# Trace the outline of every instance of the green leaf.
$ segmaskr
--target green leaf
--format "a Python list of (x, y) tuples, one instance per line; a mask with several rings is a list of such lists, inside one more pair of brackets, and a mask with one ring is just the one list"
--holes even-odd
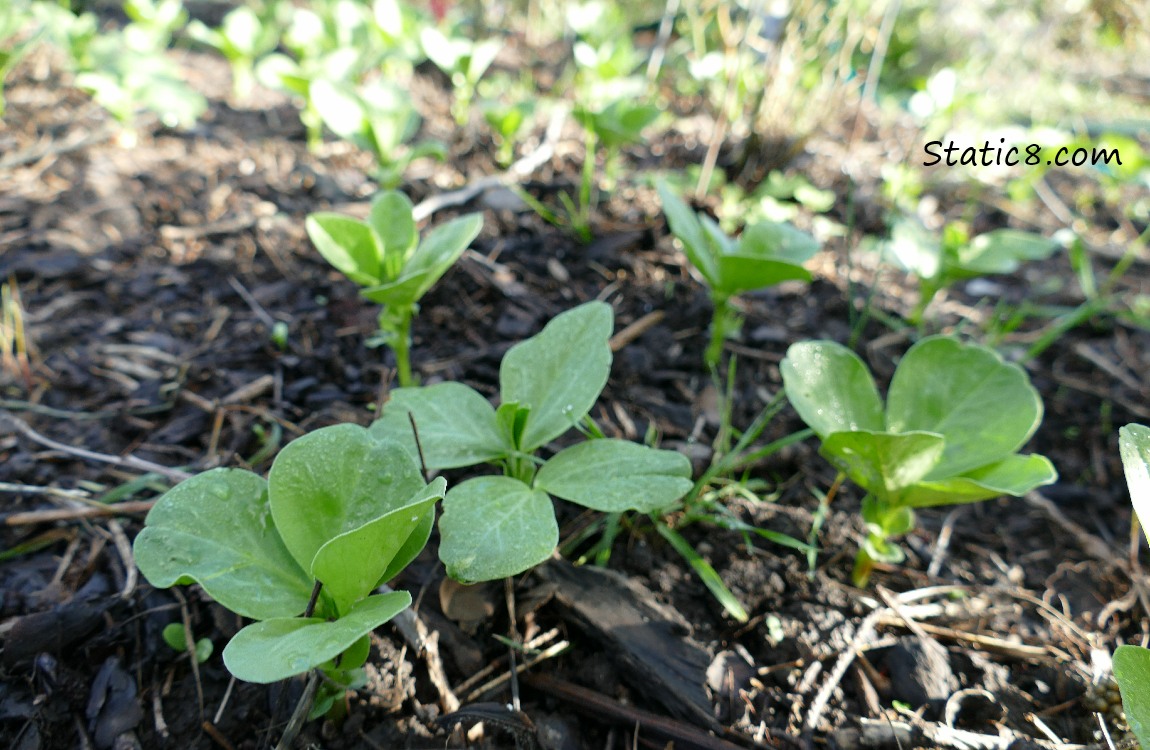
[(1143, 528), (1149, 528), (1150, 518), (1150, 429), (1140, 424), (1129, 424), (1120, 429), (1119, 447), (1125, 475), (1133, 507)]
[(613, 328), (613, 311), (606, 303), (596, 301), (586, 303), (555, 317), (539, 334), (512, 347), (503, 358), (500, 369), (501, 402), (517, 402), (531, 410), (519, 449), (532, 451), (559, 436), (576, 424), (589, 412), (606, 383), (609, 374), (612, 356), (608, 342)]
[(765, 288), (789, 280), (799, 280), (810, 281), (811, 273), (801, 266), (787, 261), (762, 258), (743, 255), (725, 254), (718, 257), (720, 280), (717, 290), (731, 296), (747, 291)]
[(453, 487), (445, 498), (439, 526), (441, 537), (439, 555), (450, 576), (463, 582), (493, 580), (518, 574), (548, 559), (558, 542), (558, 528), (551, 499), (545, 492), (534, 490), (516, 479), (500, 476), (487, 476), (471, 479)]
[(958, 248), (954, 255), (954, 264), (946, 269), (949, 275), (970, 277), (991, 274), (1006, 274), (1015, 272), (1023, 261), (1046, 259), (1060, 246), (1056, 241), (1032, 233), (1001, 228), (975, 237), (973, 241)]
[(786, 223), (763, 221), (747, 227), (739, 239), (737, 250), (738, 255), (787, 262), (799, 266), (810, 259), (819, 249), (819, 243), (812, 236)]
[(851, 432), (861, 430), (880, 432), (885, 429), (882, 399), (866, 366), (858, 356), (848, 349), (832, 341), (810, 341), (793, 344), (789, 349), (780, 367), (788, 399), (804, 421), (822, 438), (836, 432)]
[(702, 226), (695, 212), (673, 193), (666, 183), (660, 180), (657, 187), (670, 230), (680, 241), (689, 260), (704, 277), (712, 289), (718, 288), (720, 284), (720, 275), (717, 261), (704, 234)]
[(308, 235), (321, 254), (331, 265), (361, 286), (369, 286), (381, 283), (382, 255), (372, 231), (366, 224), (353, 218), (333, 213), (320, 212), (309, 215), (305, 222)]
[(363, 103), (352, 86), (346, 83), (321, 77), (312, 80), (309, 90), (309, 96), (315, 108), (319, 113), (324, 123), (330, 130), (341, 138), (355, 142), (361, 141), (365, 134), (366, 115)]
[(677, 531), (662, 523), (656, 523), (656, 529), (691, 566), (707, 588), (729, 614), (739, 622), (748, 622), (749, 616), (739, 601), (723, 582), (721, 578), (711, 565), (697, 553), (695, 549)]
[(889, 503), (896, 502), (901, 491), (924, 478), (937, 464), (944, 451), (944, 440), (940, 435), (928, 432), (895, 433), (871, 431), (835, 432), (824, 438), (820, 452), (849, 476), (855, 483)]
[(380, 438), (399, 441), (408, 448), (411, 456), (418, 460), (418, 454), (408, 414), (413, 415), (427, 468), (435, 470), (468, 466), (497, 460), (507, 455), (514, 447), (506, 443), (497, 424), (495, 411), (482, 395), (462, 383), (444, 382), (433, 386), (400, 388), (391, 391), (390, 400), (385, 404), (381, 417), (370, 427), (372, 434)]
[(377, 441), (365, 428), (352, 424), (340, 424), (316, 430), (288, 444), (275, 459), (268, 480), (272, 516), (287, 548), (300, 564), (310, 571), (317, 552), (332, 539), (346, 532), (355, 530), (408, 503), (425, 485), (418, 468), (408, 452), (398, 443)]
[(598, 439), (583, 442), (562, 450), (539, 469), (535, 479), (535, 487), (572, 502), (603, 512), (619, 512), (627, 510), (651, 512), (667, 507), (692, 488), (690, 460), (676, 451), (658, 450), (625, 440)]
[(231, 673), (239, 679), (256, 683), (270, 683), (306, 672), (327, 662), (351, 648), (365, 635), (394, 617), (410, 605), (411, 597), (406, 591), (370, 596), (356, 604), (347, 614), (332, 622), (317, 618), (275, 618), (249, 625), (235, 635), (223, 651), (224, 662)]
[(179, 583), (198, 582), (212, 598), (231, 611), (255, 619), (295, 616), (305, 609), (312, 590), (312, 579), (292, 557), (273, 525), (268, 505), (267, 484), (261, 477), (245, 470), (218, 468), (195, 476), (177, 485), (160, 498), (146, 517), (145, 526), (134, 543), (135, 560), (141, 572), (155, 587), (166, 588)]
[(413, 215), (413, 205), (406, 195), (398, 191), (384, 191), (372, 201), (368, 222), (378, 238), (382, 249), (383, 271), (378, 278), (390, 282), (398, 279), (418, 241), (418, 234)]
[(905, 219), (896, 224), (892, 230), (890, 240), (883, 244), (884, 253), (905, 270), (916, 275), (921, 279), (934, 279), (942, 270), (942, 247), (938, 236), (928, 230), (915, 220)]
[(888, 395), (886, 429), (893, 432), (924, 431), (941, 434), (947, 442), (943, 457), (930, 476), (932, 480), (948, 478), (1000, 460), (1019, 449), (1037, 429), (1042, 417), (1042, 401), (1023, 370), (1016, 365), (1006, 363), (992, 350), (973, 344), (964, 344), (944, 335), (922, 339), (905, 354), (894, 375)]
[(399, 277), (389, 283), (364, 289), (362, 293), (364, 297), (378, 303), (392, 305), (411, 305), (418, 301), (458, 259), (482, 229), (483, 220), (481, 214), (471, 214), (454, 220), (431, 231), (418, 247), (401, 270)]
[(404, 505), (352, 530), (332, 538), (318, 550), (312, 563), (312, 575), (324, 584), (324, 589), (332, 598), (339, 612), (346, 612), (355, 602), (369, 594), (377, 585), (412, 535), (427, 527), (427, 517), (434, 514), (434, 503), (443, 497), (446, 489), (446, 480), (440, 477), (420, 491)]
[(1048, 485), (1057, 480), (1057, 473), (1048, 459), (1038, 455), (1022, 455), (1014, 454), (1002, 460), (968, 472), (961, 476), (918, 483), (904, 493), (903, 502), (910, 506), (917, 507), (974, 502), (1006, 495), (1020, 496), (1039, 486)]
[(1113, 656), (1113, 673), (1121, 691), (1123, 706), (1130, 729), (1143, 747), (1150, 747), (1150, 650), (1132, 645), (1124, 645), (1117, 648)]

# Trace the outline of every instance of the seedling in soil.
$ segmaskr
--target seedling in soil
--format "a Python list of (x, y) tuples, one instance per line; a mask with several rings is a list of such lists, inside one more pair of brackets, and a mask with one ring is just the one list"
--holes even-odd
[(227, 14), (218, 28), (210, 28), (198, 19), (189, 23), (186, 30), (191, 38), (216, 50), (227, 59), (231, 66), (233, 86), (233, 97), (236, 102), (244, 102), (249, 95), (255, 80), (255, 64), (258, 59), (274, 50), (279, 43), (279, 29), (273, 18), (264, 18), (253, 8), (245, 5), (236, 8)]
[[(1127, 722), (1142, 747), (1150, 747), (1150, 650), (1132, 645), (1124, 645), (1116, 649), (1113, 659), (1113, 674), (1120, 689)], [(1120, 429), (1119, 447), (1132, 503), (1138, 520), (1144, 529), (1150, 518), (1150, 428), (1136, 424), (1130, 424)]]
[(607, 381), (612, 357), (608, 342), (614, 322), (610, 306), (593, 301), (556, 316), (539, 334), (510, 348), (500, 366), (500, 406), (494, 407), (480, 394), (462, 383), (448, 382), (426, 387), (396, 389), (371, 429), (377, 435), (403, 439), (414, 456), (418, 449), (409, 421), (414, 417), (423, 459), (429, 469), (446, 469), (493, 462), (503, 468), (503, 476), (481, 476), (459, 483), (446, 495), (440, 527), (440, 557), (452, 577), (465, 582), (492, 580), (517, 574), (546, 560), (556, 548), (559, 533), (552, 503), (552, 495), (607, 514), (632, 510), (651, 513), (671, 505), (691, 488), (689, 459), (679, 453), (614, 439), (592, 439), (569, 446), (545, 461), (535, 455), (540, 448), (583, 423)]
[(1057, 249), (1059, 243), (1036, 234), (1008, 229), (996, 230), (971, 238), (960, 224), (948, 224), (940, 236), (929, 231), (915, 220), (907, 219), (896, 224), (884, 249), (896, 263), (919, 279), (920, 300), (907, 317), (912, 324), (921, 324), (926, 309), (939, 292), (959, 281), (988, 275), (1013, 273), (1025, 261), (1046, 259)]
[(173, 649), (182, 653), (189, 652), (189, 643), (191, 643), (190, 653), (192, 653), (197, 663), (205, 663), (211, 656), (215, 648), (209, 638), (202, 638), (194, 641), (190, 639), (184, 625), (180, 623), (171, 623), (165, 627), (162, 633), (162, 639)]
[(350, 279), (363, 287), (362, 296), (383, 306), (379, 316), (379, 334), (371, 343), (387, 345), (395, 352), (400, 386), (409, 386), (414, 384), (410, 361), (411, 324), (421, 298), (460, 256), (478, 234), (482, 226), (482, 216), (476, 213), (463, 216), (433, 230), (420, 242), (410, 200), (398, 191), (382, 192), (373, 202), (368, 219), (363, 221), (335, 213), (315, 213), (308, 216), (306, 226), (310, 238), (327, 261)]
[(714, 221), (704, 214), (696, 214), (662, 182), (658, 187), (670, 229), (680, 241), (689, 260), (704, 278), (714, 307), (710, 341), (704, 355), (705, 362), (712, 368), (718, 368), (724, 340), (738, 334), (742, 320), (731, 301), (738, 294), (771, 286), (787, 280), (810, 280), (811, 274), (802, 266), (819, 248), (818, 242), (811, 236), (785, 223), (761, 222), (747, 227), (737, 241), (726, 235)]
[(495, 101), (484, 102), (482, 106), (483, 116), (495, 135), (498, 146), (496, 160), (502, 167), (507, 167), (513, 162), (516, 138), (530, 119), (534, 111), (534, 102), (524, 100), (510, 105)]
[[(266, 480), (247, 470), (217, 468), (185, 480), (158, 499), (134, 545), (136, 561), (143, 575), (156, 587), (195, 583), (222, 606), (256, 622), (241, 629), (223, 650), (224, 665), (240, 680), (267, 684), (318, 668), (327, 678), (323, 685), (354, 685), (369, 650), (368, 633), (406, 608), (412, 599), (407, 592), (371, 593), (396, 575), (424, 548), (433, 524), (435, 502), (445, 494), (445, 479), (426, 484), (408, 450), (357, 425), (344, 424), (319, 429), (288, 444), (277, 457)], [(321, 695), (317, 707), (331, 706), (334, 695)]]
[(477, 85), (502, 48), (502, 43), (497, 39), (476, 41), (462, 37), (447, 37), (435, 27), (426, 27), (421, 31), (420, 39), (424, 53), (452, 82), (454, 93), (452, 112), (457, 124), (463, 126), (467, 124), (472, 100)]
[(1021, 367), (1003, 362), (994, 351), (939, 335), (921, 340), (905, 354), (892, 379), (885, 407), (866, 364), (850, 350), (832, 341), (801, 342), (791, 346), (780, 367), (790, 403), (822, 441), (820, 453), (866, 492), (861, 509), (869, 534), (855, 561), (855, 585), (866, 585), (875, 562), (900, 563), (905, 554), (891, 539), (914, 529), (914, 508), (978, 501), (1006, 495), (1019, 496), (1039, 486), (1053, 483), (1058, 476), (1046, 457), (1016, 453), (1037, 429), (1042, 417), (1042, 401)]

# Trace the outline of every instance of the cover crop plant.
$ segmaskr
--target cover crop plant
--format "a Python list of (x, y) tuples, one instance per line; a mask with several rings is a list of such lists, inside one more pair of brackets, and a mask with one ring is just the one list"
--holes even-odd
[[(1120, 689), (1127, 722), (1135, 736), (1143, 747), (1150, 746), (1150, 650), (1134, 645), (1124, 645), (1116, 649), (1113, 658), (1113, 672)], [(1150, 428), (1137, 424), (1130, 424), (1120, 429), (1119, 447), (1132, 503), (1137, 517), (1144, 530), (1150, 518)]]
[(965, 228), (958, 224), (948, 224), (940, 236), (928, 230), (916, 221), (908, 219), (900, 222), (893, 227), (891, 240), (885, 244), (886, 251), (902, 268), (919, 278), (920, 300), (907, 318), (916, 325), (922, 322), (924, 312), (937, 293), (961, 280), (988, 275), (1013, 273), (1024, 261), (1046, 259), (1058, 248), (1058, 242), (1032, 233), (1008, 229), (995, 230), (970, 238)]
[(306, 220), (306, 229), (313, 243), (328, 262), (354, 282), (362, 286), (361, 296), (384, 306), (379, 315), (379, 335), (369, 343), (384, 344), (395, 351), (399, 384), (406, 387), (414, 384), (410, 361), (411, 322), (418, 309), (418, 301), (453, 264), (479, 233), (483, 222), (481, 214), (467, 214), (433, 230), (420, 242), (410, 200), (399, 191), (386, 191), (375, 197), (367, 221), (329, 212), (312, 213)]
[(312, 715), (323, 713), (346, 687), (355, 683), (369, 650), (368, 633), (406, 608), (412, 600), (407, 592), (372, 594), (373, 590), (397, 575), (425, 546), (433, 524), (435, 502), (445, 494), (445, 480), (440, 478), (427, 485), (405, 446), (356, 425), (344, 424), (319, 429), (288, 444), (275, 459), (267, 480), (247, 470), (217, 468), (185, 480), (161, 497), (149, 513), (134, 546), (137, 564), (145, 577), (157, 588), (196, 582), (221, 606), (255, 621), (238, 632), (222, 651), (226, 667), (239, 679), (259, 683), (274, 682), (318, 668), (328, 677)]
[(1041, 423), (1042, 401), (1021, 367), (1006, 363), (990, 349), (941, 336), (923, 338), (906, 352), (893, 377), (885, 406), (865, 363), (849, 349), (832, 341), (801, 342), (791, 346), (780, 367), (788, 399), (821, 440), (821, 454), (867, 492), (861, 507), (868, 534), (855, 562), (855, 585), (866, 585), (875, 561), (898, 564), (905, 554), (891, 539), (914, 529), (914, 508), (979, 501), (1005, 495), (1019, 496), (1058, 477), (1045, 456), (1017, 454)]
[(670, 229), (680, 241), (689, 260), (704, 278), (714, 307), (710, 341), (704, 355), (705, 362), (713, 369), (718, 367), (724, 340), (737, 334), (743, 321), (730, 300), (740, 293), (764, 288), (788, 280), (810, 280), (811, 274), (801, 265), (817, 251), (819, 244), (813, 237), (785, 223), (761, 222), (748, 226), (737, 240), (731, 238), (708, 216), (694, 212), (664, 184), (660, 183), (658, 188)]
[[(425, 387), (396, 389), (372, 430), (388, 436), (407, 435), (407, 446), (414, 456), (419, 449), (428, 469), (447, 469), (492, 462), (503, 467), (503, 476), (478, 476), (454, 486), (444, 500), (439, 554), (451, 576), (467, 583), (513, 576), (546, 560), (556, 548), (559, 532), (551, 495), (609, 514), (625, 511), (655, 512), (675, 502), (691, 488), (689, 460), (678, 452), (654, 449), (624, 440), (597, 438), (571, 445), (545, 461), (535, 455), (540, 448), (583, 423), (606, 383), (612, 358), (608, 342), (613, 326), (612, 309), (603, 302), (590, 302), (556, 316), (539, 334), (508, 349), (500, 368), (500, 404), (496, 409), (477, 391), (461, 383), (447, 382)], [(418, 432), (418, 446), (409, 422), (413, 420)]]

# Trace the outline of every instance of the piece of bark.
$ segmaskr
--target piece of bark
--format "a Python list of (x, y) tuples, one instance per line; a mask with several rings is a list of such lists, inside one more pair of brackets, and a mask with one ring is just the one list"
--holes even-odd
[(562, 560), (553, 560), (535, 569), (540, 577), (557, 585), (555, 596), (577, 626), (605, 644), (607, 653), (618, 663), (620, 673), (630, 686), (651, 701), (660, 704), (672, 715), (712, 729), (718, 729), (709, 697), (705, 689), (706, 671), (713, 658), (706, 648), (691, 638), (689, 625), (677, 612), (660, 604), (649, 590), (637, 582), (607, 569), (574, 566)]

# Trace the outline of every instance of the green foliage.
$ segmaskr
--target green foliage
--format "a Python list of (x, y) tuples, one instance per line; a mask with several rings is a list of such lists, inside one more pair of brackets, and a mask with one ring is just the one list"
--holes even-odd
[(664, 184), (660, 183), (658, 188), (670, 229), (680, 241), (689, 260), (704, 278), (714, 306), (711, 339), (704, 358), (710, 367), (718, 366), (724, 339), (736, 335), (741, 325), (741, 319), (730, 303), (731, 298), (743, 292), (764, 288), (788, 280), (808, 280), (812, 277), (802, 266), (818, 249), (817, 240), (787, 224), (771, 222), (761, 222), (747, 227), (737, 241), (726, 235), (716, 223), (704, 214), (696, 214)]
[(996, 230), (970, 238), (961, 226), (953, 223), (944, 228), (941, 236), (931, 232), (915, 220), (905, 219), (894, 226), (890, 241), (885, 244), (885, 252), (902, 268), (918, 277), (920, 286), (920, 300), (909, 318), (912, 323), (919, 323), (927, 307), (938, 292), (961, 280), (988, 275), (1013, 273), (1025, 261), (1046, 259), (1059, 247), (1057, 242), (1032, 233), (1007, 229)]
[(437, 29), (429, 26), (420, 31), (420, 39), (424, 53), (451, 80), (454, 90), (453, 115), (460, 126), (467, 124), (472, 99), (479, 80), (494, 61), (503, 45), (498, 39), (476, 41), (463, 37), (447, 37)]
[(407, 449), (355, 425), (346, 424), (323, 428), (291, 442), (278, 455), (266, 480), (246, 470), (220, 468), (199, 474), (174, 487), (156, 502), (135, 542), (135, 557), (142, 574), (157, 588), (196, 582), (217, 602), (240, 615), (259, 621), (242, 629), (223, 651), (225, 664), (235, 677), (252, 682), (272, 682), (319, 667), (338, 684), (351, 684), (367, 653), (367, 634), (410, 604), (408, 593), (370, 594), (412, 561), (426, 543), (433, 523), (435, 502), (445, 494), (445, 479), (426, 484)]
[(192, 39), (215, 49), (231, 63), (233, 82), (233, 95), (236, 101), (243, 101), (248, 97), (255, 79), (255, 65), (257, 60), (274, 50), (279, 42), (279, 30), (274, 18), (263, 17), (253, 8), (245, 5), (236, 8), (227, 14), (218, 28), (210, 28), (196, 19), (189, 23), (186, 30)]
[(309, 236), (326, 261), (363, 288), (360, 293), (366, 298), (383, 306), (379, 319), (379, 341), (395, 350), (400, 386), (413, 384), (409, 353), (411, 322), (418, 309), (418, 301), (451, 266), (476, 237), (482, 226), (482, 216), (476, 213), (463, 216), (433, 230), (420, 242), (410, 200), (399, 191), (386, 191), (374, 198), (368, 220), (362, 221), (336, 213), (324, 212), (310, 214), (305, 222)]
[[(1116, 650), (1113, 657), (1113, 672), (1120, 689), (1127, 721), (1136, 737), (1143, 747), (1150, 746), (1150, 650), (1132, 645), (1123, 645)], [(1150, 520), (1150, 428), (1137, 424), (1129, 424), (1120, 429), (1119, 447), (1132, 504), (1143, 529)]]
[(906, 352), (894, 375), (885, 406), (865, 363), (849, 349), (830, 341), (801, 342), (791, 346), (780, 367), (789, 401), (822, 441), (821, 454), (867, 492), (862, 511), (869, 535), (856, 561), (855, 580), (861, 586), (867, 581), (873, 561), (902, 562), (903, 552), (889, 540), (914, 528), (914, 508), (979, 501), (1004, 495), (1020, 496), (1034, 488), (1055, 481), (1057, 475), (1049, 461), (1042, 456), (1017, 454), (1037, 428), (1042, 418), (1042, 402), (1021, 367), (1005, 363), (990, 349), (940, 336), (925, 338)]
[[(184, 625), (180, 623), (170, 623), (162, 630), (162, 638), (172, 649), (182, 652), (188, 651), (189, 639)], [(211, 656), (215, 648), (209, 638), (202, 638), (192, 642), (192, 652), (197, 663), (205, 663)]]
[[(483, 463), (501, 464), (505, 475), (476, 477), (454, 486), (445, 499), (441, 523), (440, 556), (451, 576), (464, 581), (490, 580), (515, 575), (549, 558), (559, 538), (551, 496), (608, 513), (632, 510), (650, 513), (669, 506), (690, 489), (690, 464), (685, 456), (621, 440), (597, 439), (571, 445), (544, 462), (534, 452), (584, 421), (606, 383), (611, 365), (610, 338), (613, 318), (609, 305), (593, 301), (556, 316), (539, 334), (514, 346), (504, 356), (500, 369), (500, 406), (494, 408), (482, 395), (462, 384), (449, 382), (427, 387), (396, 389), (372, 429), (377, 435), (403, 440), (413, 455), (421, 452), (428, 469), (447, 469)], [(418, 447), (409, 422), (412, 418), (418, 431)]]
[(27, 0), (12, 0), (0, 8), (0, 118), (4, 115), (5, 103), (3, 88), (6, 77), (28, 50), (37, 42), (43, 31), (30, 11)]
[(503, 168), (508, 166), (513, 162), (515, 141), (518, 135), (529, 122), (534, 110), (534, 102), (527, 100), (523, 100), (508, 105), (497, 101), (487, 101), (482, 104), (483, 117), (495, 134), (499, 149), (496, 159)]

